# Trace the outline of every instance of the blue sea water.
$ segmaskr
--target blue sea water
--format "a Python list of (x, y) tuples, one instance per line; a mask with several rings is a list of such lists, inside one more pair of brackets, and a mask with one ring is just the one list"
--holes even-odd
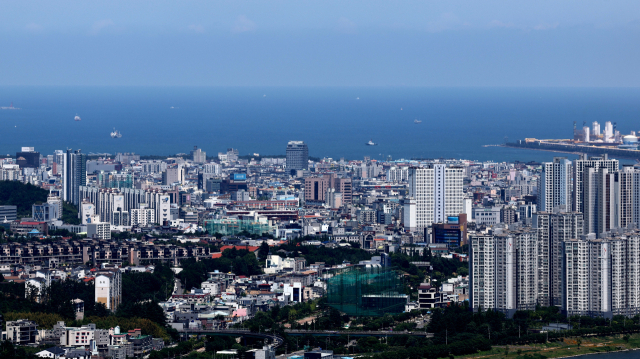
[[(107, 153), (126, 152), (166, 155), (190, 151), (196, 145), (212, 155), (231, 147), (239, 149), (240, 154), (258, 153), (262, 155), (284, 154), (287, 140), (303, 140), (308, 144), (310, 156), (354, 159), (371, 158), (456, 158), (503, 161), (547, 161), (557, 153), (481, 146), (525, 137), (546, 138), (571, 138), (574, 120), (581, 128), (583, 121), (616, 122), (620, 132), (640, 131), (640, 88), (414, 88), (406, 87), (354, 88), (270, 87), (265, 88), (179, 87), (0, 87), (0, 106), (8, 106), (11, 102), (22, 110), (0, 110), (0, 154), (14, 154), (23, 146), (32, 146), (45, 155), (57, 149), (80, 148), (85, 152)], [(109, 135), (114, 127), (124, 135), (119, 139), (112, 139)], [(78, 122), (72, 121), (76, 113), (83, 119)], [(365, 146), (370, 139), (379, 146)]]

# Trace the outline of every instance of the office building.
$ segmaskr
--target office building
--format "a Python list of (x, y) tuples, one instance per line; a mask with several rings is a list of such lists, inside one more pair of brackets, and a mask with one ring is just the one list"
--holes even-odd
[(286, 284), (285, 283), (283, 293), (286, 298), (288, 298), (288, 302), (299, 303), (303, 302), (303, 292), (302, 283), (298, 282), (295, 282), (290, 284)]
[(22, 147), (21, 152), (16, 152), (16, 162), (20, 168), (40, 168), (40, 153), (35, 151), (33, 147)]
[(555, 208), (559, 206), (563, 206), (565, 211), (570, 209), (571, 205), (571, 162), (564, 157), (555, 157), (553, 162), (547, 162), (542, 164), (542, 171), (538, 182), (537, 209), (540, 211), (547, 211), (551, 212)]
[(59, 208), (56, 204), (46, 203), (40, 204), (32, 204), (32, 217), (34, 221), (49, 222), (49, 221), (61, 218), (61, 213), (59, 212)]
[(286, 166), (287, 170), (304, 170), (308, 169), (308, 148), (306, 144), (302, 141), (289, 141), (286, 150)]
[(433, 223), (431, 234), (432, 234), (431, 243), (446, 243), (448, 248), (457, 248), (467, 243), (467, 223), (466, 214), (462, 213), (457, 216), (451, 216), (447, 218), (447, 223)]
[(416, 226), (420, 228), (430, 227), (432, 223), (444, 222), (448, 216), (456, 216), (463, 211), (463, 169), (460, 167), (449, 167), (443, 164), (432, 164), (426, 167), (411, 167), (409, 170), (409, 191), (408, 196), (416, 200)]
[(304, 196), (305, 201), (310, 202), (325, 202), (326, 193), (329, 186), (329, 179), (325, 177), (308, 177), (304, 179), (305, 191)]
[(86, 154), (82, 154), (80, 150), (73, 151), (69, 149), (65, 152), (63, 168), (63, 200), (78, 206), (81, 201), (79, 190), (80, 186), (86, 186), (86, 168), (87, 156)]

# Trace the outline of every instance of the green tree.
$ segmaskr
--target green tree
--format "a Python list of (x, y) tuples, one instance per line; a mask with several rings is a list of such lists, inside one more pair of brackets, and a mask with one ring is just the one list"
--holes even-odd
[(258, 255), (261, 260), (265, 260), (267, 256), (269, 253), (269, 247), (266, 241), (263, 241), (258, 251)]

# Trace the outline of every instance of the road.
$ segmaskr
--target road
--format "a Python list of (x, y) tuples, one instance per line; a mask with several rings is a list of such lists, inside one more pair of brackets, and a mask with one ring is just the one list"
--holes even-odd
[(173, 295), (182, 295), (184, 292), (184, 288), (183, 288), (180, 280), (176, 277), (175, 278), (175, 282)]

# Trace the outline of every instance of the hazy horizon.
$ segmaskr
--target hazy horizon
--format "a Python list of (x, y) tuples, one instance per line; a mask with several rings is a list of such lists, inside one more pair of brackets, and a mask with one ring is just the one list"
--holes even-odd
[(490, 0), (482, 2), (444, 1), (321, 1), (195, 1), (183, 2), (155, 1), (90, 3), (66, 0), (56, 1), (13, 2), (2, 0), (0, 17), (0, 86), (229, 86), (252, 87), (272, 86), (337, 87), (353, 86), (372, 87), (398, 86), (407, 87), (640, 87), (640, 45), (640, 1), (603, 2), (599, 1), (519, 1)]

